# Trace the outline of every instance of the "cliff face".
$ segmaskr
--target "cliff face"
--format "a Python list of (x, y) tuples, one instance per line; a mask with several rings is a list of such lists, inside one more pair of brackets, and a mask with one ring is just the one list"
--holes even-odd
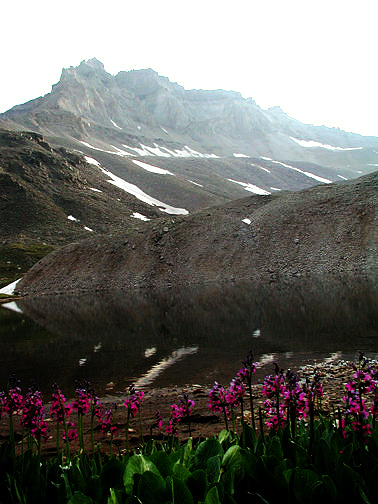
[(33, 130), (52, 137), (62, 137), (115, 146), (124, 149), (124, 145), (135, 148), (145, 143), (151, 147), (156, 143), (167, 148), (183, 148), (186, 144), (198, 151), (225, 157), (241, 154), (253, 157), (264, 156), (278, 160), (305, 161), (315, 163), (321, 166), (347, 170), (359, 168), (364, 173), (369, 172), (377, 161), (378, 139), (344, 132), (335, 128), (317, 127), (303, 124), (288, 116), (278, 107), (263, 111), (251, 98), (245, 99), (238, 92), (219, 90), (212, 91), (196, 90), (187, 90), (150, 69), (121, 72), (114, 76), (106, 72), (102, 63), (93, 59), (81, 63), (78, 67), (64, 69), (60, 80), (48, 95), (15, 107), (0, 117), (3, 126)]

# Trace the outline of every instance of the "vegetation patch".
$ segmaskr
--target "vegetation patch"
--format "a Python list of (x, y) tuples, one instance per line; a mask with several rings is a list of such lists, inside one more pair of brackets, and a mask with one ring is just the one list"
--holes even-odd
[(38, 242), (27, 244), (19, 242), (0, 246), (0, 288), (18, 279), (29, 270), (32, 266), (46, 255), (53, 251), (56, 247), (45, 243)]
[[(74, 400), (68, 402), (59, 387), (55, 384), (50, 405), (43, 404), (41, 393), (34, 385), (24, 394), (15, 378), (11, 380), (7, 391), (0, 394), (0, 412), (9, 420), (9, 435), (0, 447), (0, 498), (2, 503), (33, 503), (50, 502), (74, 504), (86, 503), (125, 504), (181, 504), (288, 503), (349, 502), (366, 503), (373, 502), (378, 490), (378, 431), (376, 423), (378, 416), (378, 370), (375, 363), (369, 363), (362, 354), (351, 366), (350, 377), (342, 391), (344, 407), (323, 417), (321, 406), (323, 387), (318, 373), (304, 382), (290, 370), (286, 373), (276, 364), (272, 375), (267, 376), (262, 387), (263, 405), (256, 405), (251, 393), (251, 383), (256, 367), (251, 353), (227, 388), (215, 383), (209, 395), (209, 408), (224, 417), (225, 428), (219, 435), (197, 440), (190, 437), (184, 444), (179, 441), (180, 423), (189, 424), (195, 404), (186, 394), (176, 404), (172, 404), (170, 419), (163, 419), (158, 411), (148, 440), (144, 437), (140, 417), (144, 394), (131, 386), (121, 406), (126, 412), (126, 425), (122, 426), (124, 448), (114, 455), (112, 439), (120, 434), (120, 427), (115, 421), (117, 408), (104, 409), (99, 399), (88, 383), (77, 384)], [(132, 452), (128, 445), (129, 422), (132, 417), (139, 417), (140, 446)], [(56, 440), (55, 456), (41, 456), (41, 443), (53, 434)], [(109, 439), (109, 453), (104, 455), (95, 439), (95, 430), (101, 432), (102, 439)], [(91, 426), (91, 439), (86, 447), (83, 435), (83, 419), (88, 418)], [(252, 409), (251, 422), (246, 421), (246, 405)], [(16, 420), (22, 428), (21, 435), (14, 434)]]

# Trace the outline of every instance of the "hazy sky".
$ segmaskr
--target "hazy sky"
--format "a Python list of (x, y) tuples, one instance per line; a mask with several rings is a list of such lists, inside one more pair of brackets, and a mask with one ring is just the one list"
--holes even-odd
[(215, 89), (219, 88), (240, 91), (244, 97), (251, 97), (264, 109), (278, 104), (288, 114), (304, 122), (333, 126), (367, 135), (378, 135), (378, 32), (377, 28), (378, 2), (374, 0), (235, 0), (225, 2), (221, 0), (140, 0), (89, 0), (20, 0), (2, 2), (0, 9), (1, 80), (0, 112), (49, 92), (52, 85), (58, 81), (63, 67), (76, 66), (83, 60), (95, 57), (103, 62), (107, 71), (114, 74), (122, 70), (150, 68), (187, 88)]

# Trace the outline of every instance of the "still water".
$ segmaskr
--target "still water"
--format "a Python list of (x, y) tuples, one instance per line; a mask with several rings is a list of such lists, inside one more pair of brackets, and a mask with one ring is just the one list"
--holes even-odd
[(260, 364), (259, 376), (272, 373), (272, 361), (276, 360), (285, 369), (330, 359), (354, 359), (360, 350), (373, 358), (378, 358), (377, 332), (375, 323), (376, 301), (374, 290), (365, 286), (323, 285), (315, 289), (302, 285), (300, 289), (291, 287), (257, 287), (246, 284), (232, 285), (210, 285), (161, 291), (120, 292), (26, 298), (10, 306), (18, 311), (0, 308), (0, 388), (5, 388), (10, 375), (15, 374), (26, 388), (34, 381), (48, 394), (54, 381), (68, 394), (73, 391), (75, 380), (87, 379), (100, 395), (122, 393), (132, 382), (144, 388), (177, 385), (196, 384), (211, 385), (215, 380), (226, 385), (232, 378), (251, 348)]

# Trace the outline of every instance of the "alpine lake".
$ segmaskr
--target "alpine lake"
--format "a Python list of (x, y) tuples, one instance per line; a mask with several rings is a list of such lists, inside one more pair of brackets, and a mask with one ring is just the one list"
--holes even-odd
[(376, 318), (377, 298), (374, 286), (362, 283), (320, 281), (314, 284), (253, 286), (247, 282), (199, 285), (161, 290), (148, 290), (86, 293), (22, 298), (0, 308), (0, 390), (6, 389), (10, 376), (19, 378), (23, 389), (35, 382), (47, 396), (51, 393), (53, 383), (57, 383), (68, 396), (73, 394), (76, 380), (90, 382), (99, 396), (124, 394), (131, 384), (143, 389), (198, 384), (211, 387), (215, 380), (226, 386), (237, 372), (250, 349), (259, 365), (257, 379), (272, 373), (274, 360), (283, 368), (297, 370), (303, 365), (355, 359), (361, 350), (371, 359), (378, 359)]

